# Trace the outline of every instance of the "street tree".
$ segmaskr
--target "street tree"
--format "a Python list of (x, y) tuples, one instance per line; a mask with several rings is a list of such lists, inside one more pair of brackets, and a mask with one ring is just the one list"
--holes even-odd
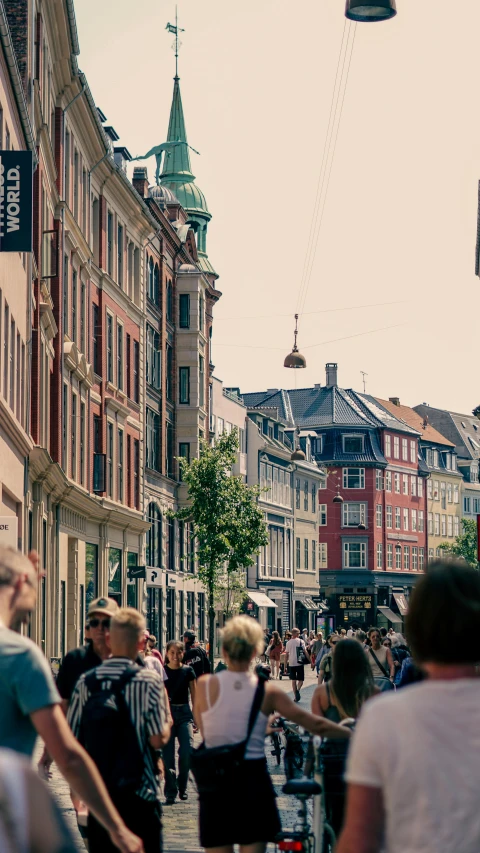
[(462, 558), (470, 565), (477, 568), (477, 526), (476, 519), (471, 519), (463, 518), (461, 521), (463, 530), (461, 534), (455, 538), (453, 543), (446, 542), (439, 545), (440, 549), (457, 557)]
[(229, 435), (225, 433), (211, 446), (204, 442), (199, 457), (189, 461), (179, 457), (182, 481), (188, 486), (188, 505), (176, 511), (175, 518), (192, 523), (198, 563), (198, 577), (207, 590), (209, 623), (209, 655), (212, 668), (214, 656), (215, 604), (216, 594), (224, 583), (224, 576), (252, 565), (260, 548), (268, 543), (265, 520), (258, 505), (259, 487), (246, 485), (240, 477), (232, 474), (239, 446), (237, 431), (233, 430)]

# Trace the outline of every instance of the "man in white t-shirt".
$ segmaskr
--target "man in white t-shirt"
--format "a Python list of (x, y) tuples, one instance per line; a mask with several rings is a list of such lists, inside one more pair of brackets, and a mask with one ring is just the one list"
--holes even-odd
[[(419, 579), (411, 597), (407, 622), (407, 637), (415, 659), (427, 675), (427, 680), (393, 693), (383, 694), (368, 701), (362, 710), (350, 747), (346, 776), (348, 784), (347, 811), (344, 829), (336, 849), (337, 853), (476, 853), (480, 850), (480, 812), (478, 804), (480, 785), (480, 679), (475, 669), (480, 657), (480, 575), (476, 570), (458, 561), (429, 563), (427, 573)], [(438, 624), (449, 624), (448, 631), (438, 632)]]
[(299, 652), (303, 652), (307, 660), (310, 661), (310, 657), (306, 648), (305, 642), (299, 638), (300, 632), (298, 628), (292, 628), (292, 638), (286, 643), (285, 650), (287, 657), (287, 662), (289, 669), (289, 676), (292, 683), (292, 690), (295, 702), (300, 702), (300, 691), (303, 685), (305, 679), (304, 670), (304, 663), (299, 661)]

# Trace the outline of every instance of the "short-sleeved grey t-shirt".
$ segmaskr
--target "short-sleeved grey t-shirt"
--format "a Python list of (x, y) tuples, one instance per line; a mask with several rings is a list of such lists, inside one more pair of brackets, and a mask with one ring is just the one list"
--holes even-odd
[(0, 747), (8, 748), (31, 757), (36, 743), (36, 731), (30, 719), (30, 714), (43, 708), (60, 702), (60, 698), (54, 682), (52, 674), (45, 658), (39, 648), (29, 639), (5, 627), (0, 626)]

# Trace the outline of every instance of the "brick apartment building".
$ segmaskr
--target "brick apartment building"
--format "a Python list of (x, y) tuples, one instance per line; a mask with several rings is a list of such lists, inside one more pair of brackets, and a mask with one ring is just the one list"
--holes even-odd
[[(17, 516), (20, 548), (38, 550), (46, 573), (29, 633), (52, 659), (83, 640), (88, 601), (101, 594), (143, 609), (161, 644), (191, 626), (206, 632), (203, 594), (195, 579), (195, 555), (190, 533), (165, 516), (179, 505), (178, 456), (198, 454), (199, 440), (208, 436), (211, 392), (210, 341), (216, 277), (206, 252), (206, 228), (211, 216), (191, 174), (166, 174), (164, 186), (149, 188), (146, 169), (136, 169), (132, 183), (126, 175), (130, 154), (101, 110), (96, 107), (85, 76), (77, 68), (79, 48), (73, 6), (68, 1), (38, 0), (33, 20), (28, 0), (5, 0), (5, 33), (1, 30), (5, 96), (2, 104), (11, 143), (20, 148), (34, 143), (38, 165), (34, 173), (33, 254), (19, 259), (2, 255), (0, 276), (14, 275), (2, 318), (2, 343), (15, 305), (15, 354), (25, 379), (14, 392), (9, 421), (16, 420), (15, 458), (1, 482), (5, 514)], [(176, 77), (169, 130), (172, 139), (186, 138), (179, 84)], [(146, 580), (133, 578), (132, 568), (147, 565)], [(25, 350), (31, 323), (31, 360)], [(179, 358), (180, 337), (187, 343)], [(9, 401), (11, 393), (9, 384), (2, 389)], [(17, 59), (8, 65), (8, 49)], [(2, 375), (7, 363), (2, 352)]]

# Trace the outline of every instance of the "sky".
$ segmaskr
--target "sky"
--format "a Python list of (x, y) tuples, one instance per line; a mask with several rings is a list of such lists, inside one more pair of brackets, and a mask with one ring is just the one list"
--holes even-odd
[[(201, 155), (191, 154), (193, 171), (212, 214), (207, 240), (208, 255), (220, 277), (217, 284), (223, 295), (214, 310), (213, 357), (218, 378), (244, 392), (325, 384), (325, 363), (338, 362), (338, 385), (362, 391), (364, 370), (367, 392), (384, 399), (393, 395), (409, 406), (423, 403), (467, 413), (480, 403), (477, 320), (480, 315), (480, 282), (475, 276), (477, 186), (480, 175), (479, 51), (480, 1), (439, 0), (397, 0), (398, 15), (389, 22), (345, 26), (344, 0), (179, 0), (179, 25), (184, 28), (179, 67), (188, 141)], [(175, 3), (157, 0), (75, 0), (80, 46), (79, 66), (87, 76), (94, 99), (134, 157), (166, 139), (174, 73), (173, 37), (164, 28), (175, 16)], [(331, 171), (320, 230), (314, 213), (338, 65), (344, 35), (354, 43), (343, 99), (343, 87), (335, 117), (335, 134), (325, 159)], [(301, 306), (298, 346), (308, 360), (306, 370), (285, 370), (282, 361), (293, 345), (294, 312)], [(146, 162), (153, 183), (154, 160)]]

